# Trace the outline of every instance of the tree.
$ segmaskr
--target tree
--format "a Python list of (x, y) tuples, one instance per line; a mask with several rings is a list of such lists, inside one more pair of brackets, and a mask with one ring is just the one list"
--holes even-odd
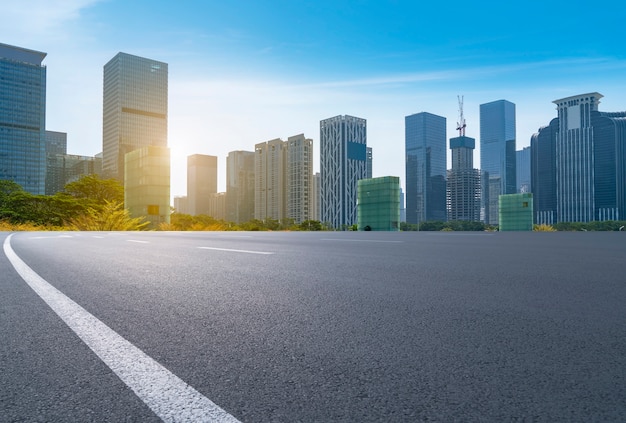
[(124, 189), (121, 183), (114, 179), (103, 179), (97, 175), (93, 174), (81, 177), (78, 181), (72, 182), (66, 185), (63, 192), (68, 195), (78, 199), (85, 199), (91, 206), (96, 205), (102, 206), (107, 202), (124, 203)]
[(71, 229), (85, 231), (124, 231), (143, 230), (150, 224), (142, 217), (134, 218), (130, 217), (129, 211), (123, 207), (123, 203), (109, 201), (105, 201), (104, 205), (98, 208), (90, 207), (83, 213), (70, 220), (69, 225)]

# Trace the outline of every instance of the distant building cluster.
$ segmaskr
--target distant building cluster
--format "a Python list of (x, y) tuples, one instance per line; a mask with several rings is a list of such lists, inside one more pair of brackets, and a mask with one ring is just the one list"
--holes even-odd
[[(542, 224), (626, 219), (626, 112), (601, 112), (598, 108), (602, 94), (590, 93), (555, 100), (557, 117), (531, 137), (530, 146), (517, 151), (515, 104), (504, 99), (480, 105), (480, 169), (474, 167), (473, 156), (477, 140), (466, 135), (460, 99), (459, 136), (450, 138), (451, 168), (447, 169), (446, 118), (425, 112), (405, 116), (405, 196), (401, 191), (399, 177), (372, 178), (373, 151), (367, 144), (367, 120), (345, 114), (320, 121), (320, 173), (314, 173), (313, 140), (302, 134), (256, 143), (253, 151), (230, 151), (226, 161), (226, 192), (218, 192), (218, 157), (200, 154), (190, 155), (187, 164), (187, 196), (174, 198), (174, 209), (181, 214), (204, 215), (237, 223), (258, 219), (300, 223), (315, 219), (336, 230), (356, 225), (363, 230), (398, 230), (401, 222), (417, 224), (427, 221), (480, 221), (512, 230), (528, 230), (528, 222)], [(53, 195), (83, 175), (97, 174), (123, 182), (125, 189), (125, 206), (133, 216), (146, 216), (154, 226), (170, 220), (170, 156), (167, 139), (168, 117), (168, 64), (120, 52), (103, 67), (103, 119), (102, 152), (90, 157), (67, 154), (67, 133), (46, 130), (46, 68), (42, 63), (47, 54), (0, 43), (0, 178), (15, 181), (32, 194)]]

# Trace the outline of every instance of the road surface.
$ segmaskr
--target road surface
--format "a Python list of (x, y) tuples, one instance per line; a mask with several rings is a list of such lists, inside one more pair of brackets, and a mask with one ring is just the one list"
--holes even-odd
[[(83, 422), (192, 421), (297, 422), (536, 421), (626, 421), (626, 233), (521, 233), (183, 232), (30, 232), (0, 235), (5, 254), (0, 255), (0, 421), (16, 422), (79, 421)], [(35, 278), (35, 289), (14, 268), (16, 261), (27, 279)]]

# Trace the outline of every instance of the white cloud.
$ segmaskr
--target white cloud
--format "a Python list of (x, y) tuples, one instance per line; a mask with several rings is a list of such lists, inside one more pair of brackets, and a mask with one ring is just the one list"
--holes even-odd
[(31, 34), (34, 38), (44, 34), (49, 34), (53, 30), (62, 30), (63, 25), (69, 21), (79, 18), (82, 10), (95, 4), (103, 0), (64, 0), (60, 1), (40, 0), (22, 0), (7, 2), (2, 7), (0, 33), (3, 39), (8, 38), (10, 34), (16, 33), (21, 34)]

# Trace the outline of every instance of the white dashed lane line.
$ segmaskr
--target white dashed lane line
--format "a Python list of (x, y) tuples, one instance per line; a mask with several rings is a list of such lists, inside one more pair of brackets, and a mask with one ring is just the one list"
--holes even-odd
[(4, 242), (4, 252), (15, 269), (22, 278), (108, 367), (161, 419), (166, 422), (203, 422), (230, 423), (239, 421), (114, 331), (46, 281), (20, 259), (11, 247), (11, 239), (13, 235), (8, 235)]
[(254, 251), (249, 250), (229, 249), (224, 248), (206, 247), (196, 247), (200, 249), (212, 250), (230, 252), (244, 253), (251, 254), (267, 255), (271, 255), (275, 254), (274, 252)]

